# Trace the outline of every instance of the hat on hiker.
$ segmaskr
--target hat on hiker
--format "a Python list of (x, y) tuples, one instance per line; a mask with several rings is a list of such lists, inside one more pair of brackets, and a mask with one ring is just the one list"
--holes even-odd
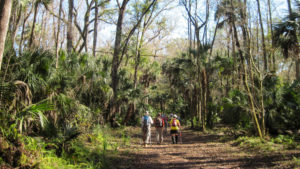
[(172, 117), (177, 118), (177, 115), (175, 115)]

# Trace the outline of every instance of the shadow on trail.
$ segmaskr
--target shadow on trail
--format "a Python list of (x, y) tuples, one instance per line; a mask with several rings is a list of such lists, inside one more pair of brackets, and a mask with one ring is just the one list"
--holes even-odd
[[(278, 168), (282, 168), (276, 163), (281, 162), (287, 160), (282, 158), (282, 155), (278, 154), (270, 156), (262, 157), (264, 156), (257, 156), (250, 158), (237, 158), (227, 159), (229, 158), (223, 159), (215, 159), (215, 160), (210, 157), (186, 157), (187, 161), (178, 161), (164, 162), (154, 159), (160, 156), (157, 154), (139, 154), (139, 162), (135, 161), (135, 164), (132, 166), (123, 166), (119, 168), (128, 169), (144, 169), (142, 168), (151, 169), (178, 169), (201, 168), (274, 168), (272, 167)], [(135, 157), (137, 154), (128, 154), (129, 157)], [(177, 153), (170, 155), (180, 156), (183, 154)], [(135, 159), (131, 159), (134, 161)]]
[(244, 153), (240, 149), (225, 142), (221, 138), (225, 135), (209, 134), (205, 134), (186, 129), (182, 131), (182, 143), (176, 144), (172, 144), (170, 135), (164, 137), (164, 141), (163, 144), (156, 144), (156, 137), (154, 129), (151, 135), (152, 144), (144, 148), (140, 145), (134, 145), (141, 148), (142, 150), (135, 153), (127, 153), (120, 157), (119, 161), (125, 164), (117, 168), (140, 169), (144, 168), (147, 169), (174, 169), (205, 168), (283, 168), (277, 164), (279, 164), (292, 159), (294, 157), (300, 157), (300, 153), (297, 152), (281, 154), (281, 153), (266, 155), (261, 154), (255, 155)]
[(183, 131), (182, 134), (182, 143), (185, 144), (202, 143), (217, 142), (221, 142), (220, 139), (223, 136), (219, 135), (215, 135), (217, 134), (212, 135), (210, 134), (211, 135), (207, 135), (191, 133), (191, 131)]

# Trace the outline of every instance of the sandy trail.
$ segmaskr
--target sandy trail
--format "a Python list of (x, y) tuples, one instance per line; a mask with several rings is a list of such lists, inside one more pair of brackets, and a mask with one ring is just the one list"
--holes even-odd
[(212, 169), (219, 168), (217, 169), (232, 168), (291, 168), (281, 164), (287, 160), (291, 160), (293, 156), (300, 156), (300, 153), (291, 151), (287, 154), (278, 153), (274, 153), (271, 155), (260, 155), (254, 152), (250, 153), (242, 150), (228, 142), (220, 141), (221, 135), (207, 134), (201, 134), (185, 128), (182, 132), (182, 144), (172, 144), (170, 136), (166, 137), (163, 144), (159, 145), (155, 143), (155, 130), (152, 128), (152, 144), (145, 148), (141, 148), (140, 142), (137, 142), (132, 145), (131, 149), (138, 148), (139, 150), (125, 155), (132, 158), (129, 166), (119, 168), (133, 168), (156, 169), (196, 169), (203, 168)]

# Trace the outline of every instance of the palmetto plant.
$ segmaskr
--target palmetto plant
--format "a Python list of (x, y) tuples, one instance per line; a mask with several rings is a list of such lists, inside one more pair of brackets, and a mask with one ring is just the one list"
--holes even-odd
[[(297, 35), (296, 37), (295, 35), (299, 34), (300, 28), (300, 21), (299, 23), (300, 17), (300, 11), (296, 11), (298, 12), (294, 12), (288, 15), (280, 22), (274, 25), (274, 38), (276, 46), (281, 48), (285, 57), (288, 58), (289, 56), (289, 52), (290, 50), (293, 51), (297, 49), (298, 47)], [(299, 5), (300, 7), (300, 4), (298, 4)]]
[(2, 114), (6, 114), (6, 116), (1, 116), (1, 120), (9, 120), (7, 121), (3, 121), (2, 126), (6, 127), (5, 123), (10, 123), (12, 122), (18, 125), (19, 131), (21, 132), (25, 129), (29, 129), (28, 127), (37, 122), (40, 122), (40, 127), (44, 127), (44, 125), (47, 120), (43, 113), (46, 111), (53, 110), (53, 106), (45, 100), (39, 102), (35, 104), (32, 104), (32, 95), (28, 85), (24, 82), (20, 81), (16, 81), (12, 83), (1, 83), (0, 91), (2, 98)]
[(43, 99), (45, 99), (45, 95), (47, 95), (47, 91), (45, 90), (47, 85), (47, 81), (53, 72), (54, 61), (54, 55), (49, 51), (47, 51), (40, 49), (37, 50), (24, 52), (22, 56), (18, 58), (17, 65), (17, 69), (20, 70), (16, 72), (15, 71), (14, 76), (16, 80), (20, 80), (26, 83), (29, 87), (32, 93), (33, 97), (33, 101), (37, 102)]
[(291, 12), (280, 22), (274, 25), (273, 30), (274, 28), (274, 39), (275, 45), (281, 49), (283, 53), (285, 58), (292, 56), (295, 61), (296, 65), (296, 77), (298, 81), (300, 78), (300, 64), (299, 51), (300, 53), (299, 44), (300, 24), (300, 2), (296, 0), (296, 4), (298, 8), (299, 9), (295, 12)]
[[(19, 130), (22, 134), (23, 129), (28, 129), (34, 125), (36, 126), (34, 127), (40, 126), (38, 127), (44, 128), (46, 124), (45, 123), (47, 122), (47, 118), (44, 113), (44, 112), (53, 110), (54, 108), (54, 106), (47, 101), (49, 100), (44, 100), (40, 102), (35, 104), (31, 104), (23, 109), (21, 112), (18, 112), (16, 118), (16, 122), (19, 126)], [(39, 123), (40, 125), (36, 124)]]

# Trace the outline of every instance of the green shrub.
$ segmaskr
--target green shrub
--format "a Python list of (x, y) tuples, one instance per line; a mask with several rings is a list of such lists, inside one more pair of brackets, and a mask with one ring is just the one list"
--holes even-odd
[(293, 160), (292, 161), (294, 166), (292, 167), (296, 168), (300, 167), (300, 158), (299, 157), (297, 158), (298, 157), (293, 157)]
[(270, 152), (278, 150), (278, 147), (275, 147), (273, 142), (269, 142), (261, 139), (258, 137), (239, 137), (235, 142), (240, 146), (250, 151)]
[(229, 92), (229, 96), (228, 98), (224, 98), (222, 99), (221, 110), (221, 118), (223, 123), (227, 124), (231, 124), (232, 126), (249, 127), (251, 119), (249, 115), (248, 108), (247, 110), (248, 105), (247, 98), (246, 94), (236, 89)]

